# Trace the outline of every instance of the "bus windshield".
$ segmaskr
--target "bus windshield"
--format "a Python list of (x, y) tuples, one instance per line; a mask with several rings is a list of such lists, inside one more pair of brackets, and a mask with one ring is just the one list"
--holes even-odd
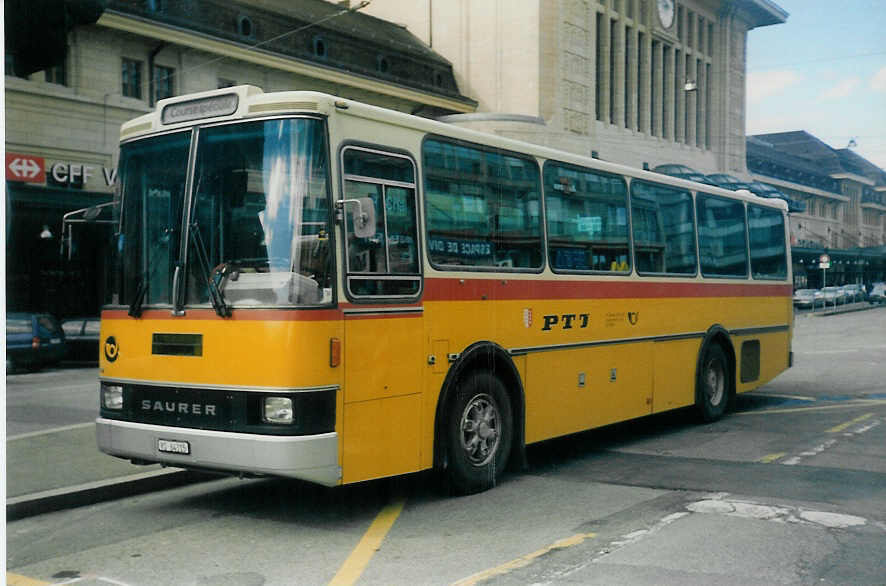
[[(120, 225), (109, 303), (130, 306), (130, 313), (137, 313), (142, 304), (199, 306), (211, 303), (221, 315), (221, 307), (311, 306), (331, 302), (333, 272), (327, 174), (327, 150), (324, 123), (317, 119), (295, 118), (232, 124), (203, 128), (197, 131), (192, 180), (187, 181), (191, 131), (126, 144), (122, 146), (119, 181), (121, 186)], [(176, 287), (175, 272), (183, 259), (182, 278)], [(193, 185), (191, 195), (185, 194), (185, 184)]]

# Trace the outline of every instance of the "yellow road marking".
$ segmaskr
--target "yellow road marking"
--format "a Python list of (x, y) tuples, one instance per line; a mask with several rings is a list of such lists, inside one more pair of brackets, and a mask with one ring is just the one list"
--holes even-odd
[(401, 498), (381, 510), (362, 538), (330, 582), (330, 586), (342, 586), (354, 584), (363, 572), (374, 554), (380, 547), (382, 542), (405, 506), (405, 498)]
[(738, 416), (746, 415), (778, 414), (811, 411), (829, 410), (855, 408), (867, 407), (881, 405), (886, 405), (886, 400), (877, 399), (873, 400), (864, 399), (835, 405), (826, 405), (781, 409), (767, 409), (755, 411), (744, 411), (731, 413)]
[(854, 419), (826, 430), (827, 433), (836, 433), (844, 431), (847, 428), (854, 424), (865, 420), (873, 416), (873, 413), (868, 413)]
[(776, 453), (767, 455), (759, 459), (758, 462), (763, 463), (770, 463), (781, 458), (786, 455), (786, 452), (782, 452), (780, 453)]
[(47, 586), (51, 583), (8, 572), (6, 574), (6, 580), (7, 586)]
[(577, 545), (588, 539), (597, 536), (593, 533), (587, 533), (583, 534), (577, 534), (573, 536), (559, 540), (544, 548), (505, 563), (496, 567), (482, 571), (473, 575), (455, 582), (452, 586), (471, 586), (495, 576), (506, 574), (516, 569), (524, 567), (530, 564), (537, 558), (555, 549), (563, 549)]
[(800, 400), (810, 402), (815, 402), (818, 400), (813, 397), (802, 396), (798, 395), (781, 394), (773, 393), (755, 393), (755, 396), (778, 398), (786, 399), (791, 400)]

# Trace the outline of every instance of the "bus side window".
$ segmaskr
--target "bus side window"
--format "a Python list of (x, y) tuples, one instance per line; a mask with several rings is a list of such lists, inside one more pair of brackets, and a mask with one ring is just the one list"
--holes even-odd
[(417, 230), (417, 212), (414, 180), (415, 172), (412, 160), (404, 156), (355, 147), (347, 147), (342, 154), (345, 183), (345, 198), (373, 202), (376, 223), (374, 234), (361, 238), (354, 231), (352, 214), (345, 214), (347, 261), (347, 284), (350, 295), (354, 297), (415, 297), (420, 291), (420, 275)]
[(693, 209), (691, 194), (687, 191), (668, 186), (634, 180), (631, 184), (631, 200), (633, 233), (637, 270), (641, 274), (659, 274), (690, 275), (695, 274), (697, 263), (696, 258)]
[(628, 273), (631, 269), (628, 227), (627, 188), (623, 178), (565, 164), (549, 162), (544, 166), (544, 182), (551, 264), (554, 270), (590, 271)]

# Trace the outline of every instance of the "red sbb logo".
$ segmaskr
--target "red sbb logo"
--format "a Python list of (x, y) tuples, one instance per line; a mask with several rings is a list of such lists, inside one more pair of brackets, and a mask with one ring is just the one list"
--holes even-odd
[(35, 183), (45, 183), (46, 179), (45, 168), (45, 162), (43, 158), (13, 153), (6, 153), (6, 181), (13, 181)]

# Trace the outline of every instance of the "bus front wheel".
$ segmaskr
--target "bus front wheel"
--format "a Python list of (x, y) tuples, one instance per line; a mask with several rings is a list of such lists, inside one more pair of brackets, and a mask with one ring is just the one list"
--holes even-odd
[(712, 422), (718, 420), (724, 414), (730, 398), (732, 383), (728, 359), (720, 344), (713, 343), (706, 349), (700, 365), (697, 379), (696, 408), (703, 422)]
[(451, 487), (459, 494), (473, 494), (493, 487), (505, 469), (511, 448), (513, 433), (513, 419), (510, 401), (503, 383), (497, 377), (485, 372), (476, 372), (468, 375), (459, 386), (448, 413), (447, 437), (448, 463), (447, 476)]

